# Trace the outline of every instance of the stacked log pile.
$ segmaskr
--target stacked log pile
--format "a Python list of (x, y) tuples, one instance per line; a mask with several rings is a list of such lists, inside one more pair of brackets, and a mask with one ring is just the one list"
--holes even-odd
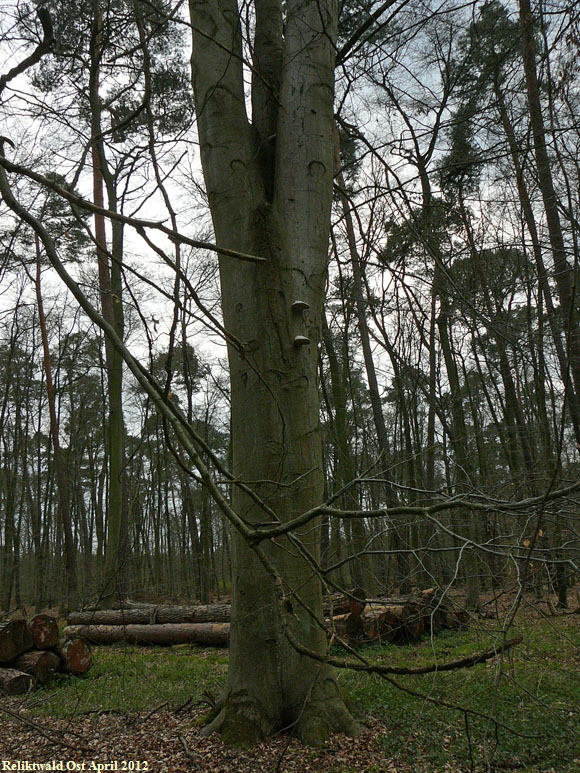
[(418, 641), (425, 633), (436, 634), (445, 629), (459, 628), (469, 622), (469, 614), (444, 598), (433, 589), (429, 589), (420, 593), (396, 598), (375, 599), (371, 602), (358, 603), (352, 601), (350, 612), (333, 618), (329, 627), (330, 633), (352, 644), (367, 642), (380, 642), (398, 644), (406, 644)]
[(156, 645), (165, 646), (185, 643), (207, 646), (227, 647), (229, 640), (231, 607), (227, 604), (212, 604), (192, 606), (160, 605), (139, 605), (117, 609), (86, 611), (71, 613), (66, 620), (68, 624), (64, 630), (65, 635), (71, 637), (81, 637), (95, 643), (106, 644), (121, 642), (142, 645)]
[(91, 665), (91, 652), (87, 643), (84, 639), (67, 637), (61, 640), (56, 619), (48, 615), (36, 615), (32, 620), (18, 619), (0, 622), (0, 692), (9, 695), (18, 695), (27, 693), (39, 686), (48, 684), (57, 672), (62, 672), (81, 675), (87, 672)]
[[(229, 642), (231, 607), (226, 604), (215, 604), (192, 606), (126, 604), (119, 609), (83, 611), (70, 614), (64, 632), (66, 636), (80, 638), (99, 644), (123, 642), (140, 645), (170, 645), (186, 643), (202, 646), (227, 647)], [(456, 628), (468, 622), (468, 615), (452, 605), (432, 589), (414, 595), (397, 598), (375, 599), (371, 602), (359, 601), (352, 595), (335, 594), (325, 600), (324, 609), (329, 636), (334, 636), (353, 644), (376, 641), (400, 644), (416, 641), (425, 633), (436, 633), (442, 629)]]

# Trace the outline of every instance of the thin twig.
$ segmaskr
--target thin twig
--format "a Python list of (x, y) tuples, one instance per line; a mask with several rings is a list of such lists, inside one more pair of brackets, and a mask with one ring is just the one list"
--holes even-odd
[[(90, 753), (94, 753), (95, 749), (84, 745), (78, 742), (72, 744), (54, 737), (47, 729), (16, 712), (9, 709), (4, 706), (0, 706), (0, 710), (12, 718), (37, 731), (50, 742), (76, 751), (81, 750)], [(81, 735), (70, 731), (58, 730), (59, 733), (66, 733), (70, 735)]]
[(189, 759), (196, 764), (200, 763), (199, 757), (193, 754), (190, 750), (186, 739), (181, 733), (177, 733), (176, 736), (180, 741), (184, 749), (184, 752)]
[(157, 712), (168, 705), (168, 701), (164, 701), (164, 702), (160, 704), (156, 707), (151, 710), (143, 719), (143, 722), (147, 720)]

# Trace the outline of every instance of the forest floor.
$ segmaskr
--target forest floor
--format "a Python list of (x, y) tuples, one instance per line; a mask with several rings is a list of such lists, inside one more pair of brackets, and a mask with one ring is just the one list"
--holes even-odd
[[(375, 676), (340, 672), (340, 680), (367, 729), (357, 740), (335, 735), (323, 750), (308, 749), (285, 733), (244, 752), (225, 747), (218, 737), (201, 738), (200, 725), (213, 697), (219, 693), (227, 667), (227, 650), (179, 646), (168, 648), (124, 647), (120, 645), (94, 648), (94, 666), (84, 678), (62, 677), (31, 696), (0, 699), (0, 770), (148, 771), (152, 773), (179, 773), (183, 771), (228, 772), (328, 771), (334, 773), (461, 773), (487, 771), (526, 771), (534, 773), (577, 773), (580, 769), (580, 611), (556, 614), (552, 603), (537, 604), (529, 599), (521, 608), (508, 636), (523, 635), (523, 643), (505, 655), (465, 670), (414, 677), (397, 677), (398, 685)], [(361, 652), (370, 662), (414, 667), (451, 661), (486, 649), (503, 634), (511, 600), (493, 605), (494, 613), (474, 619), (467, 630), (446, 632), (415, 645), (362, 648)]]

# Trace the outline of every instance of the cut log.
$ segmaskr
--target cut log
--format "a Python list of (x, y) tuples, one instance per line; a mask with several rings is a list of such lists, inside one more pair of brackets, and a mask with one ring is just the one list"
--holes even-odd
[(10, 696), (21, 695), (28, 693), (35, 688), (35, 678), (29, 674), (17, 670), (12, 668), (0, 668), (0, 690), (5, 694)]
[(230, 622), (231, 606), (227, 604), (208, 604), (210, 605), (186, 606), (173, 606), (165, 605), (125, 609), (100, 610), (76, 612), (69, 614), (67, 621), (68, 625), (106, 625), (157, 624), (206, 623)]
[(106, 625), (68, 626), (63, 630), (66, 636), (79, 636), (92, 642), (103, 644), (122, 642), (143, 645), (157, 645), (166, 646), (185, 643), (190, 643), (202, 646), (213, 646), (224, 647), (228, 646), (230, 623), (183, 623), (181, 624), (119, 625)]
[[(125, 602), (120, 609), (89, 610), (79, 611), (70, 613), (67, 618), (67, 625), (119, 625), (142, 624), (213, 623), (231, 622), (231, 604), (183, 605), (157, 605), (132, 602)], [(324, 615), (328, 617), (351, 612), (360, 605), (361, 610), (364, 605), (341, 593), (337, 593), (324, 599)]]
[(13, 663), (14, 667), (21, 671), (34, 676), (41, 684), (45, 685), (50, 682), (61, 663), (61, 659), (58, 654), (47, 650), (35, 650), (20, 655)]
[(40, 650), (47, 650), (57, 647), (59, 643), (59, 634), (58, 623), (54, 617), (44, 614), (37, 614), (29, 623), (29, 627), (32, 637), (35, 649)]
[(361, 643), (366, 637), (362, 624), (361, 616), (354, 613), (337, 615), (326, 620), (327, 635), (330, 637), (334, 634), (344, 640), (352, 644)]
[(424, 592), (402, 597), (378, 599), (369, 602), (362, 612), (353, 607), (350, 615), (335, 624), (337, 632), (341, 631), (352, 644), (357, 644), (364, 640), (385, 642), (399, 644), (406, 644), (418, 641), (425, 631), (435, 633), (444, 628), (455, 628), (467, 622), (468, 616), (454, 605), (447, 598), (443, 599), (431, 589)]
[(351, 612), (362, 611), (366, 602), (359, 599), (358, 591), (350, 591), (347, 593), (336, 593), (324, 597), (323, 602), (323, 613), (326, 618), (334, 617)]
[(27, 623), (25, 619), (16, 619), (10, 621), (0, 622), (0, 662), (8, 662), (30, 649), (35, 645)]
[(83, 675), (89, 670), (92, 664), (92, 656), (90, 647), (86, 639), (79, 636), (70, 631), (65, 628), (64, 633), (66, 637), (59, 646), (58, 651), (60, 658), (59, 670), (74, 675)]
[(370, 604), (366, 609), (361, 618), (363, 630), (367, 638), (372, 641), (382, 641), (392, 643), (402, 640), (402, 630), (405, 625), (407, 613), (403, 605), (384, 605)]

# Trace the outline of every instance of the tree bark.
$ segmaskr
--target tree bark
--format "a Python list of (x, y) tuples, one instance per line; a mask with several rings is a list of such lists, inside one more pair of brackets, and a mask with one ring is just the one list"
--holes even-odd
[(33, 646), (34, 642), (26, 621), (22, 619), (17, 619), (12, 621), (0, 622), (0, 662), (6, 662), (10, 661)]
[[(190, 0), (193, 35), (192, 69), (202, 163), (217, 245), (265, 257), (267, 262), (258, 265), (220, 256), (220, 275), (224, 323), (231, 337), (228, 351), (231, 384), (233, 463), (234, 477), (252, 487), (265, 506), (234, 485), (232, 503), (239, 516), (249, 523), (289, 519), (319, 503), (324, 495), (317, 376), (318, 345), (325, 285), (332, 185), (333, 63), (338, 10), (334, 0), (292, 0), (285, 4), (285, 30), (280, 0), (256, 0), (252, 125), (246, 115), (241, 31), (236, 0)], [(316, 521), (300, 534), (261, 546), (262, 558), (237, 535), (233, 540), (233, 592), (229, 678), (219, 712), (205, 732), (219, 731), (231, 745), (248, 746), (293, 723), (299, 737), (310, 743), (322, 743), (330, 732), (358, 730), (345, 707), (332, 671), (297, 653), (289, 643), (285, 630), (315, 652), (325, 652), (326, 640), (323, 621), (321, 584), (302, 552), (306, 548), (316, 561), (319, 557), (319, 525)], [(307, 313), (292, 308), (297, 299), (309, 305)]]
[(213, 646), (228, 647), (230, 624), (226, 623), (182, 623), (178, 624), (83, 625), (67, 626), (64, 630), (64, 636), (77, 637), (96, 643), (107, 644), (118, 642), (123, 642), (142, 645), (156, 645), (167, 646), (186, 643), (196, 644), (200, 646)]
[(0, 668), (0, 691), (9, 696), (22, 695), (27, 693), (34, 689), (35, 684), (35, 680), (33, 676), (11, 668)]
[(61, 642), (58, 648), (58, 654), (61, 660), (59, 668), (62, 672), (78, 675), (85, 674), (90, 668), (92, 664), (92, 656), (90, 648), (86, 640), (65, 629), (65, 634), (66, 638)]
[(231, 617), (231, 606), (227, 604), (212, 604), (196, 606), (152, 606), (144, 608), (101, 610), (77, 612), (69, 614), (67, 618), (68, 625), (113, 625), (148, 624), (229, 622)]
[(49, 684), (61, 663), (61, 659), (58, 654), (50, 651), (42, 650), (37, 650), (22, 654), (11, 664), (17, 669), (31, 675), (43, 685)]
[[(123, 413), (123, 358), (107, 338), (105, 345), (107, 376), (108, 416), (107, 425), (109, 468), (109, 490), (107, 516), (107, 534), (105, 554), (105, 585), (103, 591), (103, 600), (106, 605), (112, 605), (115, 599), (126, 595), (128, 574), (127, 515), (123, 483), (124, 467), (125, 433)], [(89, 97), (91, 113), (91, 153), (93, 168), (93, 199), (97, 206), (104, 208), (103, 184), (107, 184), (108, 208), (113, 211), (117, 211), (117, 198), (113, 176), (108, 168), (103, 141), (102, 108), (100, 93), (100, 64), (103, 53), (103, 15), (99, 0), (93, 0), (94, 7), (89, 88)], [(105, 320), (110, 323), (122, 341), (124, 333), (124, 321), (122, 293), (123, 225), (118, 221), (112, 220), (111, 261), (108, 250), (104, 215), (95, 213), (95, 238), (102, 314)]]
[(43, 650), (53, 648), (57, 646), (59, 642), (59, 631), (56, 619), (48, 615), (42, 614), (38, 614), (30, 621), (28, 625), (33, 641), (33, 646), (39, 650)]

